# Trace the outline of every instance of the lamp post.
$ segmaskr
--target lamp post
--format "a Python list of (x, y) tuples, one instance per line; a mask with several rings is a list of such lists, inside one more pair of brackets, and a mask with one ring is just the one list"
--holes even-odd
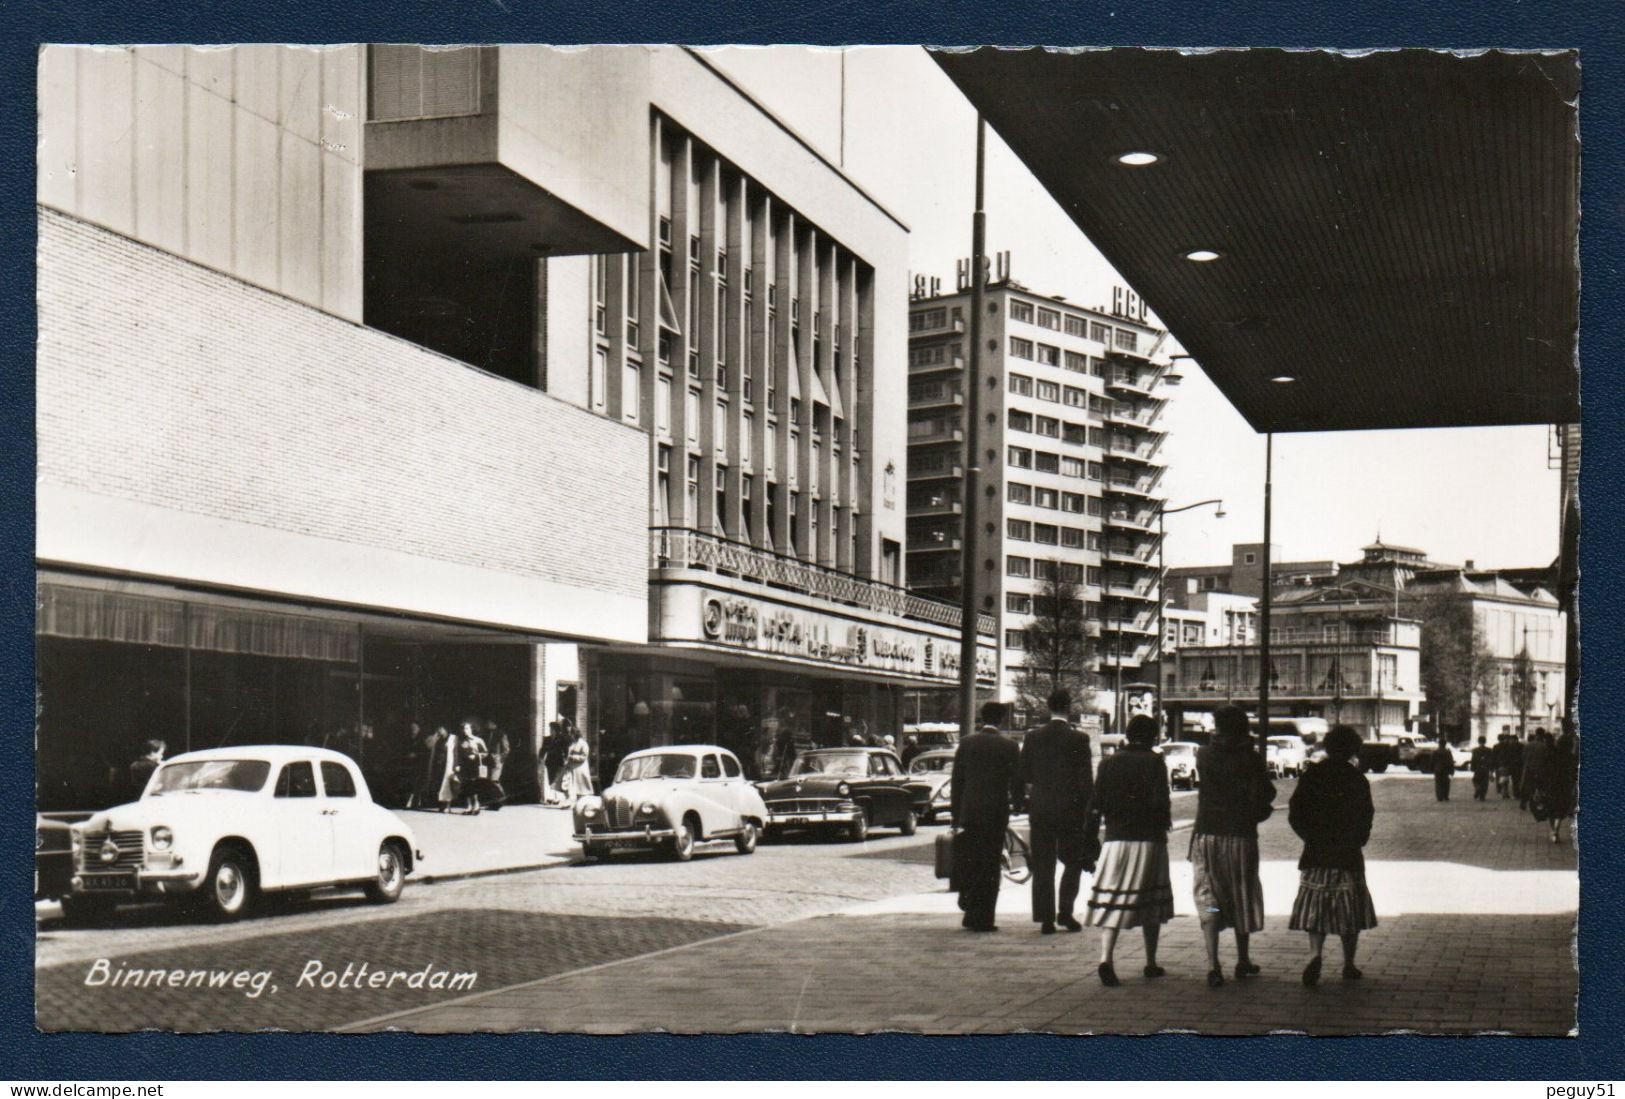
[(976, 135), (974, 212), (973, 217), (971, 314), (968, 335), (971, 346), (967, 364), (964, 465), (962, 490), (963, 522), (961, 569), (960, 729), (961, 737), (975, 730), (976, 673), (979, 609), (978, 604), (977, 541), (979, 466), (979, 432), (982, 349), (981, 345), (982, 319), (986, 294), (984, 182), (986, 121), (978, 114)]
[[(1164, 517), (1168, 514), (1175, 514), (1210, 505), (1216, 505), (1215, 518), (1222, 519), (1226, 516), (1222, 499), (1212, 498), (1172, 508), (1161, 505), (1157, 508), (1158, 528), (1158, 572), (1157, 585), (1158, 611), (1157, 615), (1158, 677), (1160, 681), (1165, 679), (1162, 657), (1165, 647), (1165, 611), (1167, 600), (1165, 585), (1166, 571), (1164, 561), (1165, 532)], [(1158, 700), (1160, 725), (1163, 690), (1159, 681)]]

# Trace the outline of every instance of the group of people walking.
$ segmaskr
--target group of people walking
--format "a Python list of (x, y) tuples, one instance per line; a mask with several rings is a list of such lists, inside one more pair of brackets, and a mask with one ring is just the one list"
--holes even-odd
[(425, 764), (420, 786), (413, 804), (424, 807), (437, 807), (440, 812), (460, 811), (473, 815), (486, 809), (499, 810), (508, 797), (501, 781), (514, 746), (511, 737), (492, 720), (482, 723), (475, 717), (464, 718), (453, 733), (443, 724), (424, 736), (418, 723), (413, 723), (411, 735)]
[[(954, 866), (963, 926), (974, 932), (993, 932), (1004, 841), (1012, 805), (1029, 810), (1032, 917), (1044, 934), (1101, 927), (1100, 981), (1109, 988), (1122, 985), (1113, 958), (1121, 931), (1140, 928), (1145, 946), (1144, 977), (1155, 980), (1167, 972), (1156, 962), (1161, 927), (1175, 916), (1168, 849), (1172, 820), (1168, 771), (1155, 749), (1158, 731), (1156, 720), (1139, 714), (1128, 722), (1124, 746), (1091, 774), (1089, 739), (1069, 724), (1070, 694), (1062, 689), (1049, 696), (1050, 721), (1028, 734), (1021, 748), (999, 732), (1006, 708), (991, 702), (981, 709), (982, 727), (962, 739), (953, 767)], [(1222, 931), (1233, 931), (1237, 952), (1234, 977), (1247, 980), (1262, 971), (1250, 958), (1250, 937), (1265, 925), (1256, 827), (1273, 813), (1276, 792), (1243, 710), (1228, 705), (1215, 712), (1216, 735), (1198, 754), (1198, 806), (1189, 848), (1194, 898), (1207, 956), (1207, 983), (1214, 988), (1226, 983), (1219, 947)], [(1369, 838), (1374, 814), (1368, 781), (1355, 764), (1361, 737), (1348, 726), (1336, 726), (1324, 740), (1325, 759), (1307, 766), (1290, 801), (1288, 823), (1303, 842), (1299, 887), (1288, 926), (1308, 934), (1309, 956), (1301, 975), (1304, 985), (1319, 983), (1325, 938), (1338, 935), (1343, 949), (1342, 978), (1353, 981), (1363, 975), (1354, 962), (1360, 933), (1378, 925), (1365, 877), (1362, 850)], [(1075, 911), (1085, 870), (1093, 879), (1082, 922)], [(1056, 863), (1063, 867), (1057, 895)]]
[[(1511, 733), (1502, 733), (1493, 749), (1481, 735), (1469, 758), (1474, 800), (1487, 801), (1492, 780), (1502, 800), (1518, 800), (1520, 809), (1531, 813), (1535, 820), (1548, 825), (1551, 843), (1560, 843), (1562, 823), (1570, 822), (1569, 839), (1573, 839), (1572, 821), (1577, 803), (1578, 752), (1577, 737), (1567, 729), (1555, 738), (1545, 729), (1538, 727), (1526, 745)], [(1450, 779), (1456, 767), (1448, 745), (1441, 739), (1434, 756), (1436, 800), (1449, 800)]]

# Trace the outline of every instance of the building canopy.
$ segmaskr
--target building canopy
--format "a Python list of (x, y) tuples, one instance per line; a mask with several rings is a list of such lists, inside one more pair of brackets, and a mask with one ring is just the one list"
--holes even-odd
[[(1415, 50), (1348, 55), (1320, 51), (1014, 50), (935, 51), (940, 66), (1125, 279), (1140, 293), (1250, 424), (1261, 432), (1577, 422), (1578, 59), (1574, 53), (1449, 53)], [(1133, 166), (1120, 157), (1149, 152), (1155, 161)], [(1203, 263), (1187, 256), (1205, 251), (1219, 254)]]

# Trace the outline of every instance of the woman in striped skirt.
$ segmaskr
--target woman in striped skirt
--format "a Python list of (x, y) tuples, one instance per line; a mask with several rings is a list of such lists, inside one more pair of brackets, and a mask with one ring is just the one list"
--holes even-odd
[(1145, 977), (1161, 977), (1166, 972), (1155, 963), (1161, 925), (1174, 917), (1166, 838), (1172, 822), (1167, 771), (1161, 758), (1152, 749), (1158, 732), (1155, 719), (1137, 714), (1127, 725), (1125, 747), (1102, 762), (1096, 776), (1090, 813), (1091, 830), (1104, 820), (1105, 840), (1095, 874), (1085, 922), (1103, 929), (1099, 978), (1109, 988), (1120, 984), (1112, 961), (1120, 930), (1141, 927), (1146, 952)]
[(1306, 844), (1299, 862), (1300, 886), (1292, 912), (1289, 928), (1308, 932), (1311, 956), (1302, 974), (1303, 984), (1313, 986), (1320, 979), (1324, 941), (1328, 933), (1340, 936), (1343, 950), (1343, 978), (1350, 981), (1364, 976), (1355, 964), (1359, 932), (1378, 926), (1375, 910), (1365, 879), (1362, 848), (1369, 839), (1374, 813), (1368, 780), (1353, 764), (1361, 742), (1355, 730), (1340, 724), (1325, 738), (1326, 759), (1306, 768), (1290, 801), (1289, 824)]
[(1249, 956), (1250, 936), (1264, 928), (1264, 913), (1256, 825), (1270, 815), (1275, 791), (1261, 753), (1253, 746), (1247, 715), (1239, 708), (1229, 704), (1215, 711), (1216, 734), (1212, 743), (1198, 751), (1199, 800), (1188, 856), (1193, 872), (1194, 898), (1209, 961), (1208, 983), (1211, 988), (1225, 984), (1219, 957), (1219, 934), (1226, 929), (1234, 930), (1238, 958), (1234, 973), (1238, 980), (1255, 976), (1261, 971)]

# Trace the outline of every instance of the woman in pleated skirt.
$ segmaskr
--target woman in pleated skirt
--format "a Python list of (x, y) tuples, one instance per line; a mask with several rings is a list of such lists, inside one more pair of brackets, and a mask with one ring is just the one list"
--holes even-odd
[(1121, 983), (1114, 970), (1114, 951), (1120, 931), (1127, 928), (1141, 927), (1146, 949), (1145, 976), (1152, 979), (1166, 973), (1155, 961), (1161, 925), (1174, 917), (1166, 837), (1171, 825), (1171, 807), (1166, 766), (1152, 748), (1158, 731), (1155, 719), (1139, 714), (1128, 723), (1124, 748), (1103, 761), (1095, 781), (1090, 818), (1092, 828), (1104, 822), (1105, 840), (1088, 902), (1086, 923), (1102, 928), (1102, 954), (1098, 972), (1103, 985), (1114, 987)]
[(1301, 977), (1304, 985), (1317, 985), (1321, 974), (1323, 945), (1328, 934), (1340, 937), (1343, 953), (1342, 979), (1355, 981), (1364, 975), (1355, 963), (1359, 933), (1377, 926), (1377, 916), (1366, 882), (1362, 848), (1369, 839), (1374, 813), (1369, 784), (1354, 763), (1361, 742), (1357, 731), (1342, 725), (1333, 728), (1324, 741), (1327, 758), (1306, 768), (1289, 805), (1289, 824), (1306, 844), (1299, 862), (1300, 884), (1288, 927), (1308, 933), (1311, 954)]
[(1261, 969), (1249, 959), (1250, 936), (1264, 928), (1264, 912), (1256, 826), (1272, 813), (1275, 789), (1269, 778), (1263, 755), (1254, 746), (1246, 713), (1231, 704), (1214, 711), (1216, 734), (1211, 744), (1197, 751), (1198, 809), (1189, 850), (1195, 904), (1208, 957), (1208, 985), (1215, 988), (1225, 984), (1219, 956), (1220, 932), (1233, 929), (1238, 957), (1234, 972), (1237, 980), (1256, 976)]

